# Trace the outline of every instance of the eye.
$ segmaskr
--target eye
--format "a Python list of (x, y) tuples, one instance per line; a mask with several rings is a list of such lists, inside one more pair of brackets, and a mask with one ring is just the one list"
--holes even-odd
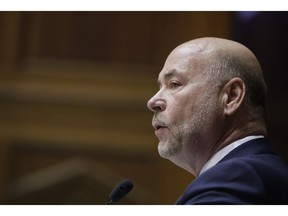
[(168, 86), (169, 86), (169, 89), (174, 89), (182, 85), (177, 81), (171, 81)]

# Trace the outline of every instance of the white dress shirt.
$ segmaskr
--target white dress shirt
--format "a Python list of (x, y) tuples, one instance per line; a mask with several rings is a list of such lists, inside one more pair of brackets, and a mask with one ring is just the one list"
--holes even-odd
[(248, 141), (259, 138), (263, 138), (265, 136), (259, 135), (257, 136), (248, 136), (244, 138), (237, 140), (230, 144), (226, 146), (211, 157), (205, 164), (201, 170), (199, 174), (200, 175), (206, 171), (211, 168), (215, 165), (230, 152), (234, 149)]

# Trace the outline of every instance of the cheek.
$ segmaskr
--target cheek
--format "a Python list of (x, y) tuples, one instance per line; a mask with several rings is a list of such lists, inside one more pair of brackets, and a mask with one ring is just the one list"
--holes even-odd
[(190, 115), (193, 115), (198, 108), (196, 108), (201, 106), (201, 101), (199, 101), (200, 96), (194, 95), (190, 95), (184, 98), (183, 99), (179, 105), (179, 109), (182, 115), (186, 115), (184, 116), (186, 117)]
[(184, 91), (176, 96), (172, 97), (167, 100), (166, 113), (166, 117), (170, 120), (172, 124), (182, 124), (192, 118), (200, 112), (204, 104), (207, 103), (207, 95), (209, 98), (209, 94), (203, 94), (204, 90), (197, 89), (193, 89), (189, 88)]
[(176, 104), (178, 105), (171, 106), (170, 109), (167, 110), (168, 117), (171, 122), (172, 125), (179, 125), (183, 124), (193, 117), (195, 114), (195, 107), (194, 102), (189, 99), (187, 101), (187, 99), (184, 101), (178, 101), (180, 102)]

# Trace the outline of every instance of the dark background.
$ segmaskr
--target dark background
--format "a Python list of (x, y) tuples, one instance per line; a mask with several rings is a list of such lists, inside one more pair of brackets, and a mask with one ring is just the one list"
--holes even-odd
[[(268, 135), (271, 140), (275, 145), (275, 150), (288, 162), (288, 145), (287, 114), (288, 106), (287, 95), (288, 91), (287, 82), (287, 72), (288, 44), (287, 40), (288, 36), (288, 12), (237, 12), (234, 18), (234, 23), (231, 37), (237, 41), (241, 42), (252, 50), (258, 58), (262, 67), (268, 88), (267, 107), (267, 113)], [(243, 18), (243, 15), (247, 17), (250, 18)]]
[(151, 126), (152, 113), (146, 108), (146, 102), (157, 90), (157, 77), (168, 54), (179, 44), (198, 37), (211, 36), (233, 39), (246, 45), (256, 54), (262, 66), (269, 91), (267, 102), (267, 120), (270, 138), (276, 151), (288, 162), (287, 107), (287, 42), (288, 16), (286, 12), (219, 12), (0, 12), (0, 203), (5, 204), (104, 204), (112, 188), (123, 178), (130, 178), (135, 184), (133, 191), (118, 204), (173, 204), (186, 186), (194, 178), (190, 174), (158, 156), (157, 149), (157, 141)]

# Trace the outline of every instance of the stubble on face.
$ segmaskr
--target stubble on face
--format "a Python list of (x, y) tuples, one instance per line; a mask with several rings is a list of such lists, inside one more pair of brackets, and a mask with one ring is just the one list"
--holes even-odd
[[(169, 116), (165, 116), (165, 113), (159, 113), (154, 115), (155, 119), (163, 124), (169, 126), (169, 134), (165, 141), (159, 140), (158, 151), (160, 156), (166, 159), (170, 159), (173, 157), (177, 157), (177, 155), (180, 155), (184, 148), (195, 149), (195, 154), (197, 154), (197, 149), (200, 142), (201, 137), (206, 136), (205, 132), (213, 115), (216, 111), (216, 98), (212, 96), (212, 89), (211, 91), (202, 92), (201, 99), (197, 100), (197, 104), (194, 108), (190, 115), (184, 121), (176, 122), (178, 123), (172, 121)], [(184, 113), (179, 110), (177, 114), (181, 115)]]

